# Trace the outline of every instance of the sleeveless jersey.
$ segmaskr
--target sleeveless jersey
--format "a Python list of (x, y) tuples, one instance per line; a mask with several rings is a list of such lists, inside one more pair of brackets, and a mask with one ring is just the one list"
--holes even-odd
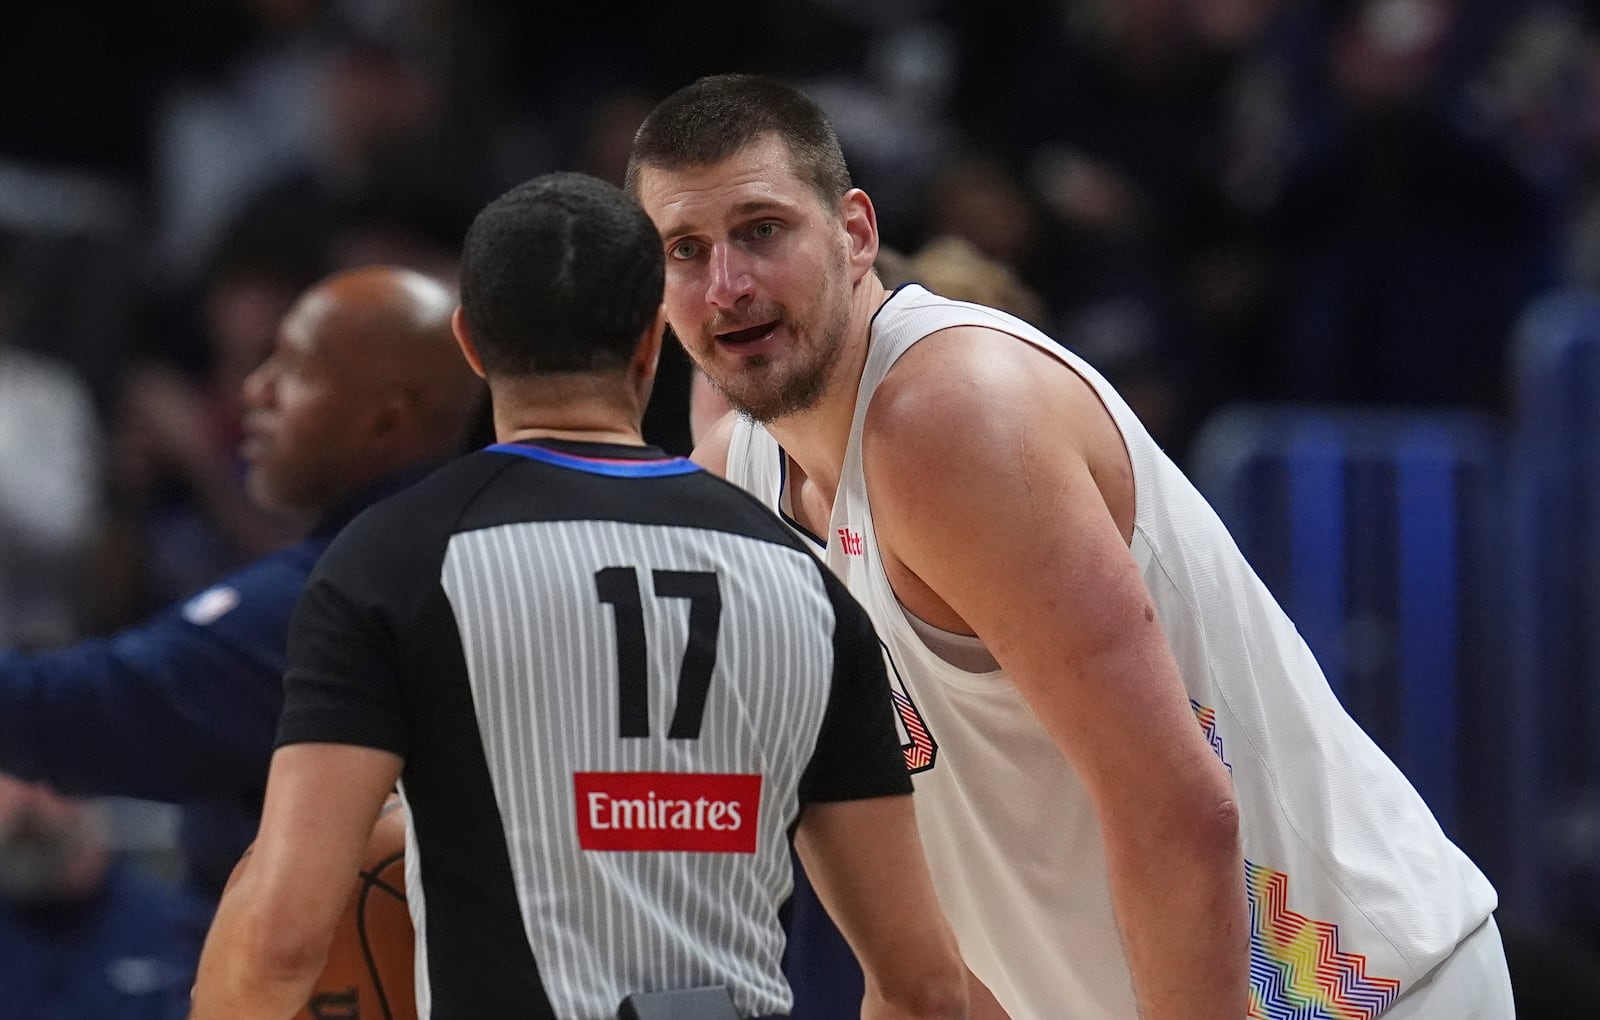
[[(825, 559), (868, 610), (892, 658), (891, 692), (900, 710), (906, 758), (914, 771), (919, 825), (939, 895), (968, 963), (1015, 1019), (1134, 1020), (1130, 975), (1115, 923), (1098, 823), (1084, 788), (1003, 671), (968, 673), (930, 651), (891, 589), (878, 552), (861, 451), (863, 424), (873, 393), (901, 354), (933, 331), (959, 325), (978, 325), (1010, 334), (1049, 353), (1088, 381), (1113, 417), (1131, 457), (1137, 494), (1132, 549), (1185, 683), (1197, 724), (1230, 772), (1240, 812), (1250, 921), (1250, 1017), (1311, 1016), (1354, 1020), (1376, 1017), (1492, 913), (1497, 897), (1489, 882), (1443, 832), (1407, 779), (1343, 710), (1299, 633), (1255, 574), (1208, 503), (1162, 451), (1109, 383), (1081, 359), (1023, 321), (986, 307), (943, 299), (911, 284), (896, 291), (877, 313), (827, 537)], [(786, 456), (768, 431), (742, 419), (731, 441), (727, 477), (786, 514)]]

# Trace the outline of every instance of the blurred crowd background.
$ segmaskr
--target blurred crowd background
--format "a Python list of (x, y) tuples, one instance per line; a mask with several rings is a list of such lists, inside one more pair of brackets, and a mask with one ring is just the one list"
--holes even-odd
[[(0, 647), (49, 648), (134, 621), (294, 536), (243, 498), (237, 460), (239, 384), (271, 346), (279, 316), (309, 283), (335, 267), (389, 261), (451, 276), (461, 235), (479, 206), (513, 184), (548, 169), (580, 169), (619, 182), (634, 127), (656, 99), (701, 73), (750, 69), (806, 87), (833, 118), (857, 181), (876, 201), (883, 241), (930, 281), (947, 265), (971, 286), (979, 259), (992, 293), (1109, 374), (1174, 458), (1206, 478), (1219, 415), (1265, 405), (1464, 416), (1493, 432), (1525, 412), (1513, 347), (1530, 311), (1551, 295), (1600, 292), (1600, 3), (1528, 0), (768, 0), (551, 5), (506, 0), (55, 0), (8, 9), (0, 44)], [(1549, 936), (1561, 953), (1600, 948), (1600, 695), (1571, 695), (1579, 676), (1540, 677), (1568, 695), (1561, 765), (1496, 764), (1497, 732), (1468, 708), (1508, 703), (1505, 689), (1461, 693), (1465, 721), (1439, 754), (1488, 762), (1498, 799), (1454, 787), (1442, 821), (1500, 885), (1508, 926)], [(687, 453), (689, 367), (672, 351), (646, 429), (661, 446)], [(161, 816), (133, 805), (112, 812), (121, 849), (160, 866)], [(1532, 801), (1523, 779), (1551, 795), (1552, 813), (1516, 821), (1492, 806)], [(1521, 684), (1528, 671), (1486, 654), (1499, 672), (1477, 684)], [(1473, 534), (1485, 544), (1510, 542), (1516, 522)], [(1443, 597), (1465, 604), (1452, 578)]]

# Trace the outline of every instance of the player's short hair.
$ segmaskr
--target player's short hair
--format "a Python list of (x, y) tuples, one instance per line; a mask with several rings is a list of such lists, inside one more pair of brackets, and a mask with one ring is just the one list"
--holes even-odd
[(492, 377), (620, 370), (628, 364), (663, 301), (664, 255), (659, 235), (642, 209), (618, 187), (584, 173), (558, 172), (540, 176), (512, 188), (480, 211), (466, 232), (461, 269), (461, 303), (471, 338), (486, 373)]
[(783, 140), (792, 155), (795, 174), (818, 194), (826, 208), (833, 210), (853, 184), (838, 137), (821, 108), (800, 89), (763, 75), (736, 73), (702, 77), (667, 97), (645, 118), (636, 133), (625, 177), (625, 187), (636, 196), (640, 171), (645, 167), (674, 170), (718, 163), (770, 133)]

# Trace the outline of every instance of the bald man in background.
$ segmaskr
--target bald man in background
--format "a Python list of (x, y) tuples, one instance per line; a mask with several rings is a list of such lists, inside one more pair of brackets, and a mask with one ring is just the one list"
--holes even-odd
[(293, 608), (316, 560), (339, 529), (366, 506), (405, 487), (463, 450), (485, 397), (482, 384), (458, 352), (449, 323), (458, 300), (451, 286), (401, 267), (363, 267), (328, 276), (305, 293), (284, 317), (273, 352), (244, 382), (243, 450), (252, 499), (300, 524), (306, 538), (263, 557), (188, 599), (109, 637), (34, 656), (0, 649), (0, 770), (78, 796), (124, 796), (185, 806), (181, 839), (190, 884), (211, 906), (256, 829), (281, 701), (287, 630)]

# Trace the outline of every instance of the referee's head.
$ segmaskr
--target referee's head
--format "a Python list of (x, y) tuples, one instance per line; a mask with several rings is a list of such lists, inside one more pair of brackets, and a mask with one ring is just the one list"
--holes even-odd
[(461, 270), (461, 310), (458, 325), (491, 385), (521, 377), (623, 373), (633, 361), (646, 332), (654, 330), (663, 300), (664, 262), (660, 239), (651, 221), (632, 199), (615, 186), (583, 173), (560, 172), (544, 175), (518, 185), (486, 206), (473, 221), (466, 235)]

